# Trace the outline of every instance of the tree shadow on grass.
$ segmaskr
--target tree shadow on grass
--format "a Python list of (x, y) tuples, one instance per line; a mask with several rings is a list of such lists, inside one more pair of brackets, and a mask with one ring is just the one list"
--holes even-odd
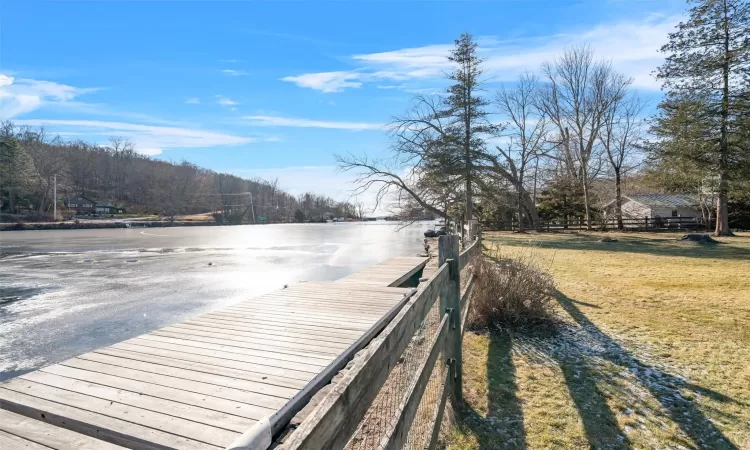
[(488, 335), (489, 344), (486, 367), (486, 376), (488, 384), (487, 405), (488, 413), (486, 417), (470, 407), (465, 405), (457, 410), (462, 420), (459, 426), (464, 432), (475, 436), (480, 450), (512, 449), (525, 450), (527, 446), (523, 420), (523, 414), (517, 394), (516, 370), (512, 358), (513, 339), (510, 334), (503, 332), (493, 332)]
[[(708, 396), (719, 401), (730, 402), (734, 400), (720, 393), (688, 383), (683, 379), (665, 372), (641, 362), (601, 330), (578, 309), (576, 302), (558, 291), (557, 299), (561, 306), (594, 340), (594, 344), (605, 350), (601, 354), (606, 360), (632, 373), (639, 384), (649, 391), (671, 418), (693, 442), (699, 448), (722, 449), (737, 450), (736, 446), (711, 422), (694, 402), (680, 394), (680, 390), (689, 390), (699, 394)], [(599, 434), (602, 424), (599, 419), (605, 419), (605, 425), (610, 422), (605, 410), (592, 415), (588, 405), (588, 396), (598, 394), (595, 386), (578, 386), (582, 379), (588, 378), (593, 381), (590, 373), (585, 373), (587, 365), (578, 363), (575, 367), (583, 373), (576, 373), (565, 367), (565, 361), (558, 358), (568, 385), (584, 422), (587, 436), (594, 447), (595, 442), (591, 440), (589, 429)]]
[[(693, 398), (704, 396), (719, 402), (738, 402), (728, 396), (691, 383), (684, 379), (641, 361), (595, 325), (577, 306), (584, 304), (557, 291), (556, 299), (578, 326), (562, 325), (548, 329), (523, 330), (515, 333), (496, 331), (487, 335), (490, 340), (485, 370), (488, 387), (488, 414), (486, 419), (481, 412), (465, 406), (457, 412), (463, 417), (460, 426), (464, 432), (476, 438), (475, 447), (481, 449), (525, 449), (527, 444), (513, 355), (516, 351), (530, 361), (559, 367), (583, 425), (586, 440), (590, 448), (630, 449), (633, 445), (625, 432), (620, 429), (620, 423), (608, 400), (614, 390), (625, 415), (625, 428), (644, 428), (644, 420), (666, 429), (662, 418), (668, 418), (683, 431), (673, 437), (673, 444), (688, 448), (737, 450), (737, 448), (707, 416)], [(731, 421), (735, 417), (715, 409), (712, 415)], [(651, 400), (645, 401), (645, 392), (661, 406), (655, 410)]]
[(630, 448), (630, 443), (626, 436), (619, 427), (614, 413), (607, 403), (606, 398), (598, 388), (593, 375), (593, 369), (585, 362), (566, 359), (557, 359), (558, 363), (569, 391), (583, 424), (585, 435), (591, 448), (626, 449)]
[(560, 326), (552, 326), (525, 330), (519, 333), (516, 349), (528, 360), (539, 365), (547, 365), (559, 367), (569, 394), (574, 404), (582, 423), (586, 440), (590, 449), (631, 449), (631, 443), (619, 427), (616, 416), (608, 404), (606, 395), (602, 392), (597, 384), (596, 367), (591, 366), (577, 349), (575, 342), (570, 342), (571, 336), (560, 332)]
[[(556, 239), (541, 238), (536, 240), (532, 234), (529, 239), (535, 247), (550, 249), (571, 250), (586, 250), (612, 252), (622, 252), (641, 253), (664, 256), (717, 259), (750, 260), (750, 249), (735, 246), (720, 244), (701, 244), (690, 242), (681, 242), (671, 239), (668, 234), (663, 238), (649, 238), (637, 235), (617, 237), (618, 242), (599, 242), (601, 236), (575, 233), (561, 233), (555, 235)], [(489, 241), (508, 242), (502, 234), (496, 237), (489, 237)], [(523, 243), (515, 238), (511, 244), (516, 245)]]

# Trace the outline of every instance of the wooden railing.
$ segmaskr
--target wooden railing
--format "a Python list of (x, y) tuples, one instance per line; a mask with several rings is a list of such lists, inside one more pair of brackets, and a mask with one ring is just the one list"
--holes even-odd
[[(469, 272), (468, 275), (466, 284), (460, 298), (460, 305), (461, 311), (460, 315), (461, 319), (461, 336), (463, 336), (465, 330), (471, 298), (471, 292), (477, 275), (473, 272)], [(478, 239), (471, 247), (461, 254), (462, 258), (466, 254), (466, 262), (464, 263), (464, 267), (475, 258), (481, 254), (481, 244)]]
[(445, 406), (449, 393), (455, 402), (461, 402), (461, 343), (473, 277), (471, 275), (463, 293), (460, 292), (460, 274), (462, 269), (481, 253), (481, 243), (477, 240), (463, 252), (459, 253), (457, 236), (440, 236), (438, 246), (438, 270), (419, 290), (384, 330), (369, 346), (331, 391), (280, 447), (286, 449), (340, 449), (345, 447), (363, 419), (386, 380), (439, 298), (440, 319), (435, 332), (425, 338), (429, 343), (427, 354), (414, 374), (396, 416), (392, 418), (394, 425), (381, 440), (385, 449), (402, 449), (406, 443), (428, 383), (436, 367), (445, 367), (445, 376), (440, 387), (434, 411), (430, 418), (428, 449), (436, 446)]

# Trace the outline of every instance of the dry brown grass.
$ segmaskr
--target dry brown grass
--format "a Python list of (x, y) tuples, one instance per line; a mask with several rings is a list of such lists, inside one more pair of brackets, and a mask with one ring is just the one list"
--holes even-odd
[(750, 233), (722, 239), (722, 244), (710, 246), (675, 241), (676, 234), (606, 234), (619, 242), (597, 242), (605, 233), (519, 235), (486, 233), (487, 243), (501, 243), (504, 253), (533, 251), (550, 265), (558, 288), (556, 312), (566, 325), (553, 335), (522, 333), (466, 334), (464, 341), (465, 406), (459, 426), (446, 444), (450, 449), (551, 448), (675, 448), (750, 449)]

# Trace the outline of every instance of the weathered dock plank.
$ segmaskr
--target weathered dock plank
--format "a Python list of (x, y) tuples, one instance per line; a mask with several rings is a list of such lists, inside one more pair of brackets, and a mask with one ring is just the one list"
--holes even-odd
[(121, 448), (206, 450), (223, 448), (259, 420), (279, 410), (408, 294), (411, 290), (396, 287), (422, 269), (427, 258), (394, 258), (334, 283), (301, 283), (124, 341), (0, 383), (0, 448), (107, 449)]
[(0, 448), (10, 450), (20, 449), (37, 450), (118, 450), (123, 448), (118, 446), (64, 429), (4, 410), (0, 409)]
[(415, 274), (424, 268), (430, 258), (424, 257), (398, 257), (383, 262), (370, 267), (362, 271), (355, 273), (336, 281), (338, 283), (385, 286), (400, 286)]

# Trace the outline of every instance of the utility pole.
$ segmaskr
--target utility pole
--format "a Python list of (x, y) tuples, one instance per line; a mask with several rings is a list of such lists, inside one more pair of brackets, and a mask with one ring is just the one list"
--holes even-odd
[(57, 221), (57, 190), (56, 179), (56, 175), (57, 174), (53, 175), (53, 221)]

